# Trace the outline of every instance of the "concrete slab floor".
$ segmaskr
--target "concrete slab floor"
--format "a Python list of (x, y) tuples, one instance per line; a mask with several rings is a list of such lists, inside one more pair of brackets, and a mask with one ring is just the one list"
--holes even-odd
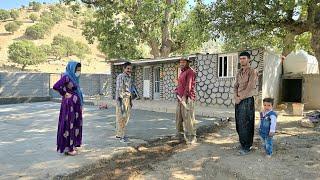
[[(131, 139), (131, 144), (124, 144), (115, 139), (115, 109), (100, 110), (95, 106), (86, 106), (84, 112), (83, 146), (80, 151), (80, 154), (74, 157), (62, 155), (56, 152), (56, 133), (60, 104), (53, 102), (42, 102), (40, 103), (33, 103), (4, 105), (0, 105), (0, 179), (42, 179), (51, 178), (57, 175), (72, 173), (82, 166), (91, 164), (101, 159), (111, 157), (116, 153), (124, 153), (132, 149), (132, 144), (141, 144), (154, 139), (161, 137), (175, 134), (175, 116), (174, 114), (133, 109), (132, 116), (128, 124), (128, 134)], [(213, 118), (197, 117), (197, 126), (210, 124), (218, 119)]]

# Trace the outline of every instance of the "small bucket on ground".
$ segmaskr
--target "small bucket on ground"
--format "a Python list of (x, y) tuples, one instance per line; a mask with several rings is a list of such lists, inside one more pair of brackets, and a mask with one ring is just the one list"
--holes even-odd
[(293, 110), (293, 115), (299, 116), (303, 116), (304, 106), (304, 104), (300, 103), (294, 103), (292, 104)]

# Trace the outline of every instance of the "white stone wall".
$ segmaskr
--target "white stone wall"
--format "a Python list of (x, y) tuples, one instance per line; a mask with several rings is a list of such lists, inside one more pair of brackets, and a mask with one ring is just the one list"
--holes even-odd
[[(235, 77), (231, 77), (223, 78), (218, 77), (218, 54), (214, 54), (202, 55), (198, 55), (196, 60), (198, 69), (197, 76), (197, 101), (201, 104), (212, 105), (218, 107), (234, 107), (234, 102), (233, 95), (234, 89)], [(263, 64), (263, 50), (261, 49), (249, 51), (251, 55), (251, 59), (250, 63), (251, 67), (257, 69), (259, 77), (259, 81), (257, 84), (257, 89), (255, 98), (256, 100), (256, 106), (259, 106), (261, 102), (262, 80)], [(235, 60), (234, 69), (234, 76), (236, 76), (238, 64)]]

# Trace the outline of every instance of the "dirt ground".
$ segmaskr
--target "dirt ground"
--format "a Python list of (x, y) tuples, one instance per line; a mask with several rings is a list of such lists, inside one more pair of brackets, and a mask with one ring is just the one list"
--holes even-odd
[(132, 152), (119, 156), (107, 161), (103, 161), (90, 167), (83, 169), (77, 173), (64, 177), (59, 177), (58, 179), (129, 179), (135, 180), (142, 179), (150, 180), (151, 179), (217, 179), (268, 179), (272, 180), (277, 179), (320, 179), (320, 130), (319, 125), (315, 128), (303, 128), (296, 122), (302, 118), (279, 115), (277, 127), (277, 132), (274, 142), (274, 154), (271, 159), (266, 158), (264, 153), (261, 149), (261, 144), (257, 135), (255, 137), (253, 150), (249, 155), (243, 156), (238, 155), (239, 146), (237, 134), (235, 128), (235, 123), (232, 121), (226, 124), (221, 124), (210, 133), (201, 135), (198, 144), (191, 146), (180, 144), (174, 139), (168, 138), (141, 146), (132, 148)]

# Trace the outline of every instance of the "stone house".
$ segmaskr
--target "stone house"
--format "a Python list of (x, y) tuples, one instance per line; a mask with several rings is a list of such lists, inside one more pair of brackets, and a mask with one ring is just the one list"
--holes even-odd
[[(234, 106), (233, 93), (233, 86), (235, 82), (235, 76), (239, 68), (238, 58), (239, 52), (235, 52), (233, 53), (209, 54), (202, 54), (190, 55), (189, 57), (192, 61), (191, 66), (197, 73), (196, 85), (197, 95), (197, 103), (216, 107), (227, 108)], [(141, 97), (145, 99), (156, 100), (162, 100), (175, 101), (174, 89), (175, 89), (179, 72), (179, 64), (178, 60), (182, 57), (169, 57), (171, 58), (153, 59), (143, 59), (132, 61), (133, 67), (133, 72), (132, 76)], [(257, 70), (259, 77), (256, 94), (256, 105), (261, 107), (262, 99), (265, 97), (274, 97), (277, 103), (279, 96), (279, 87), (281, 72), (281, 63), (280, 56), (266, 49), (256, 49), (254, 50), (249, 50), (251, 57), (250, 65)], [(115, 94), (115, 90), (116, 76), (122, 72), (122, 67), (123, 61), (119, 60), (111, 61), (111, 72), (112, 76), (111, 85), (113, 98)]]

